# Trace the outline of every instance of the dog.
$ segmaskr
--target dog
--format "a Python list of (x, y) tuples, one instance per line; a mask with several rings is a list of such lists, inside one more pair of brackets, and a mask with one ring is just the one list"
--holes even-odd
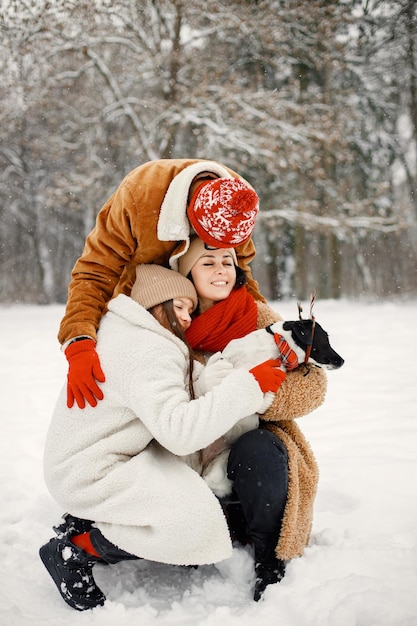
[[(262, 362), (272, 358), (276, 359), (280, 357), (278, 337), (283, 338), (296, 355), (299, 365), (303, 364), (307, 375), (311, 364), (327, 370), (339, 369), (344, 363), (344, 359), (331, 347), (327, 333), (313, 318), (293, 321), (280, 321), (272, 324), (264, 329), (256, 330), (242, 338), (233, 340), (228, 344), (222, 352), (222, 358), (227, 359), (236, 367), (249, 369)], [(259, 413), (245, 417), (222, 437), (200, 453), (199, 461), (201, 476), (219, 499), (231, 493), (233, 483), (227, 477), (227, 463), (231, 445), (242, 435), (250, 430), (256, 429), (259, 425)], [(273, 394), (266, 394), (270, 399), (266, 398), (266, 408), (258, 412), (265, 412), (273, 400)]]

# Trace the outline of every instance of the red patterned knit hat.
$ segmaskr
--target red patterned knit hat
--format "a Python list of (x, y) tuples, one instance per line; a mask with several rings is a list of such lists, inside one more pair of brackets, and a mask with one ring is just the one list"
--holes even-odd
[(250, 238), (259, 209), (259, 200), (255, 191), (246, 183), (239, 179), (232, 179), (221, 178), (202, 183), (197, 189), (191, 200), (187, 209), (188, 218), (197, 235), (206, 243), (217, 248), (226, 248), (239, 246)]

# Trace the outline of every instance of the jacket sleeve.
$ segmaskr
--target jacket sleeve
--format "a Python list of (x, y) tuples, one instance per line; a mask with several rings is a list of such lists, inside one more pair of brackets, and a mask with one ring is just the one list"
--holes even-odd
[[(324, 401), (327, 388), (327, 376), (323, 369), (310, 365), (308, 373), (304, 366), (302, 366), (287, 373), (287, 377), (279, 389), (270, 407), (262, 416), (263, 421), (274, 421), (294, 419), (305, 415), (311, 412), (320, 406)], [(267, 305), (262, 303), (258, 303), (258, 327), (262, 328), (275, 321), (283, 319)]]
[(112, 296), (115, 288), (126, 265), (135, 253), (136, 241), (133, 236), (130, 220), (134, 203), (129, 190), (125, 185), (121, 184), (113, 195), (102, 208), (97, 217), (96, 226), (87, 238), (83, 253), (74, 266), (68, 292), (68, 299), (65, 314), (59, 329), (58, 338), (61, 344), (73, 337), (80, 335), (88, 335), (95, 339), (98, 326), (106, 305)]
[(263, 421), (274, 421), (287, 420), (301, 417), (311, 412), (320, 406), (324, 401), (327, 388), (327, 378), (325, 372), (321, 369), (315, 366), (309, 366), (308, 374), (303, 366), (293, 371), (287, 373), (286, 379), (281, 386), (268, 410), (262, 416)]
[[(219, 384), (198, 399), (190, 400), (184, 379), (184, 357), (179, 356), (178, 350), (167, 347), (166, 342), (162, 345), (155, 344), (148, 355), (141, 354), (142, 363), (137, 370), (130, 369), (130, 375), (124, 381), (124, 388), (128, 396), (127, 405), (139, 418), (153, 437), (166, 449), (177, 455), (187, 455), (207, 447), (231, 428), (242, 418), (255, 412), (262, 404), (263, 394), (256, 380), (249, 372), (242, 369), (236, 369)], [(143, 360), (147, 362), (146, 373), (143, 368)]]

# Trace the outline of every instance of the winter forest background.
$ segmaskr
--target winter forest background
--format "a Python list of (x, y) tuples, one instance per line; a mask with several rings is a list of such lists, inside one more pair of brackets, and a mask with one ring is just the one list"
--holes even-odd
[(218, 160), (236, 170), (255, 187), (261, 199), (261, 213), (254, 233), (258, 252), (253, 269), (266, 298), (307, 297), (314, 288), (319, 298), (408, 296), (417, 294), (417, 9), (415, 0), (135, 0), (0, 0), (0, 268), (0, 302), (64, 303), (71, 269), (100, 208), (128, 171), (146, 161), (159, 158), (197, 157)]

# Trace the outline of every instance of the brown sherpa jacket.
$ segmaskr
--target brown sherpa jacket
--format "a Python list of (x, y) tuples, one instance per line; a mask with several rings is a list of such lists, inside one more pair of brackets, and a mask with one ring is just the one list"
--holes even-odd
[[(285, 380), (278, 391), (271, 406), (262, 417), (260, 427), (266, 428), (276, 434), (284, 442), (288, 453), (289, 475), (288, 495), (277, 552), (278, 557), (285, 560), (300, 556), (308, 542), (312, 525), (314, 501), (318, 482), (318, 467), (312, 450), (297, 424), (294, 420), (311, 412), (323, 403), (327, 387), (327, 377), (323, 370), (315, 366), (310, 366), (307, 376), (304, 366), (288, 372)], [(266, 304), (258, 302), (258, 328), (262, 328), (282, 318)]]
[[(178, 256), (188, 248), (190, 231), (186, 211), (190, 187), (193, 180), (222, 177), (229, 178), (241, 178), (238, 174), (216, 162), (196, 159), (166, 159), (148, 162), (131, 171), (104, 205), (98, 214), (95, 227), (87, 237), (83, 253), (73, 268), (65, 315), (60, 326), (58, 337), (61, 344), (77, 336), (86, 335), (96, 339), (96, 332), (100, 320), (110, 299), (121, 293), (129, 295), (134, 281), (136, 264), (152, 263), (168, 266), (170, 258), (176, 248)], [(254, 245), (251, 239), (236, 249), (239, 264), (248, 276), (248, 289), (257, 300), (264, 301), (257, 284), (252, 277), (249, 265), (255, 255)], [(183, 241), (183, 249), (178, 245)]]

